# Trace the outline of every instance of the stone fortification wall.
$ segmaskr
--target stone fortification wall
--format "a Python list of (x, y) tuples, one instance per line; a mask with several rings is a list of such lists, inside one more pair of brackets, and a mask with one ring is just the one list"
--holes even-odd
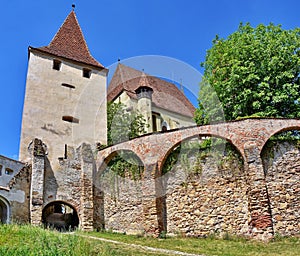
[(31, 166), (25, 165), (16, 175), (10, 182), (9, 185), (10, 191), (8, 192), (9, 196), (8, 197), (10, 204), (10, 221), (14, 223), (26, 223), (30, 222), (30, 212), (29, 208), (30, 200), (30, 193), (31, 171)]
[(216, 164), (216, 159), (207, 156), (200, 164), (202, 172), (196, 174), (192, 172), (183, 181), (182, 177), (187, 176), (180, 164), (176, 168), (172, 170), (172, 174), (168, 176), (166, 199), (167, 223), (167, 231), (171, 234), (178, 234), (186, 236), (206, 236), (210, 234), (223, 234), (227, 233), (243, 235), (248, 234), (248, 207), (246, 178), (241, 169), (223, 169)]
[[(268, 231), (266, 238), (269, 234), (292, 235), (299, 234), (300, 226), (300, 182), (300, 151), (297, 143), (280, 142), (268, 143), (257, 162), (263, 165), (263, 174), (256, 179), (252, 177), (249, 183), (249, 173), (238, 153), (233, 156), (220, 158), (207, 154), (199, 158), (188, 157), (189, 163), (179, 161), (172, 170), (155, 181), (157, 177), (157, 166), (146, 167), (141, 179), (136, 181), (129, 178), (117, 178), (109, 172), (97, 172), (93, 151), (89, 145), (84, 144), (76, 150), (69, 148), (67, 158), (60, 160), (60, 168), (54, 175), (43, 151), (36, 147), (31, 166), (25, 166), (11, 181), (8, 188), (2, 190), (9, 204), (11, 220), (21, 222), (41, 223), (42, 208), (52, 202), (59, 201), (67, 203), (77, 211), (79, 219), (79, 227), (85, 230), (99, 229), (103, 228), (126, 233), (149, 233), (158, 235), (161, 231), (166, 231), (170, 234), (178, 234), (188, 236), (207, 236), (211, 234), (232, 234), (258, 237), (260, 227), (266, 227)], [(257, 206), (261, 203), (255, 193), (260, 193), (262, 185), (265, 189), (264, 202), (269, 212), (267, 219), (264, 214), (255, 219)], [(38, 182), (42, 187), (32, 186)], [(43, 146), (40, 141), (36, 141), (37, 145)], [(45, 166), (44, 172), (38, 171)], [(45, 176), (39, 178), (38, 174)]]
[[(281, 235), (294, 235), (299, 234), (300, 226), (299, 216), (300, 194), (300, 185), (299, 181), (300, 169), (300, 153), (297, 145), (286, 142), (278, 142), (264, 148), (261, 156), (265, 174), (259, 184), (265, 184), (267, 193), (267, 200), (271, 219), (261, 216), (254, 220), (256, 205), (262, 203), (253, 199), (252, 193), (256, 192), (255, 184), (248, 182), (248, 177), (238, 153), (230, 158), (217, 159), (209, 155), (202, 157), (200, 162), (195, 158), (190, 158), (189, 171), (184, 163), (179, 163), (167, 174), (163, 176), (162, 181), (164, 191), (154, 209), (152, 209), (152, 215), (157, 215), (157, 222), (162, 217), (165, 224), (163, 228), (169, 235), (200, 236), (231, 234), (262, 238), (268, 238), (256, 235), (260, 227), (267, 227), (273, 235), (277, 233)], [(105, 228), (128, 233), (140, 233), (152, 220), (148, 219), (148, 215), (144, 213), (143, 201), (147, 200), (144, 193), (136, 186), (129, 186), (127, 181), (123, 183), (119, 181), (115, 186), (115, 193), (107, 193), (102, 196)]]
[[(177, 182), (184, 175), (182, 166), (178, 165), (173, 174), (168, 181), (169, 190), (166, 197), (168, 233), (181, 234), (189, 236), (205, 236), (211, 233), (223, 234), (226, 233), (251, 236), (252, 232), (251, 224), (249, 220), (255, 205), (249, 205), (247, 176), (242, 170), (233, 169), (223, 170), (218, 165), (207, 162), (201, 166), (203, 171), (200, 176), (196, 175), (190, 176), (187, 182)], [(299, 181), (300, 175), (300, 151), (298, 143), (284, 142), (269, 142), (263, 150), (261, 155), (263, 163), (265, 175), (265, 182), (268, 194), (268, 198), (272, 223), (273, 234), (288, 235), (295, 235), (299, 234), (300, 228), (300, 185)]]
[(270, 143), (263, 152), (264, 168), (266, 176), (266, 182), (271, 206), (271, 210), (274, 232), (275, 234), (286, 235), (295, 235), (300, 233), (300, 155), (299, 144), (285, 142), (283, 143)]
[(143, 196), (142, 189), (139, 182), (135, 182), (135, 181), (128, 178), (124, 178), (116, 176), (112, 173), (106, 173), (103, 178), (102, 182), (104, 190), (103, 196), (104, 196), (103, 201), (105, 229), (112, 230), (120, 232), (124, 232), (128, 234), (142, 234), (144, 231), (144, 227), (143, 204)]

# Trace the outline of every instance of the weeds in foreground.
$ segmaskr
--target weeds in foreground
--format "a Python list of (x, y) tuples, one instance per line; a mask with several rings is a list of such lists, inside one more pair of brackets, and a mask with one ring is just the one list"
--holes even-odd
[(80, 237), (75, 235), (71, 235), (68, 233), (61, 233), (57, 231), (50, 230), (46, 230), (40, 227), (35, 227), (28, 225), (16, 225), (13, 224), (9, 225), (0, 225), (0, 256), (28, 256), (26, 255), (34, 256), (90, 256), (97, 255), (101, 256), (108, 255), (116, 256), (123, 255), (153, 255), (152, 253), (148, 253), (143, 251), (125, 247), (121, 245), (117, 245)]
[[(229, 234), (224, 234), (221, 238), (215, 234), (204, 238), (168, 237), (167, 233), (162, 233), (160, 238), (156, 239), (140, 235), (132, 235), (118, 234), (111, 232), (84, 232), (76, 231), (75, 234), (66, 233), (60, 233), (57, 231), (46, 230), (40, 227), (35, 227), (28, 225), (15, 225), (0, 225), (0, 256), (7, 256), (79, 256), (110, 255), (108, 256), (121, 255), (166, 255), (165, 253), (155, 252), (135, 248), (130, 244), (134, 244), (197, 254), (231, 256), (258, 255), (267, 256), (286, 255), (288, 256), (299, 255), (300, 247), (300, 237), (292, 237), (288, 238), (276, 235), (273, 240), (268, 243), (263, 243), (240, 237), (233, 236)], [(99, 237), (122, 242), (129, 245), (109, 243), (90, 238), (92, 237)], [(77, 236), (76, 234), (85, 236), (87, 237)]]

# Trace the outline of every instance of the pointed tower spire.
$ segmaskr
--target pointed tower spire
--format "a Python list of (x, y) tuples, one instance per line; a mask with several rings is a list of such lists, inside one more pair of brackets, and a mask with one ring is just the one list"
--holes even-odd
[(148, 78), (144, 72), (144, 69), (141, 76), (141, 77), (139, 81), (139, 87), (150, 87), (150, 83), (148, 79)]
[(62, 25), (48, 46), (38, 48), (38, 50), (61, 57), (69, 59), (80, 62), (97, 67), (104, 68), (104, 66), (94, 59), (91, 55), (82, 32), (73, 9), (67, 17)]

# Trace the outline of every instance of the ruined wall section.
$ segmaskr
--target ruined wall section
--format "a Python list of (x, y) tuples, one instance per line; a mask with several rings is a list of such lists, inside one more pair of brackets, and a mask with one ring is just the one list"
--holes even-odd
[(32, 168), (31, 175), (30, 198), (30, 214), (31, 224), (36, 225), (40, 225), (42, 217), (43, 204), (44, 186), (45, 159), (45, 154), (46, 154), (44, 145), (42, 141), (38, 139), (34, 139), (32, 147), (32, 155), (31, 160)]
[(84, 230), (93, 230), (93, 176), (95, 165), (93, 152), (90, 146), (84, 144), (75, 150), (73, 147), (68, 147), (66, 157), (59, 159), (59, 168), (55, 173), (51, 168), (51, 166), (46, 158), (45, 182), (44, 203), (44, 207), (48, 204), (55, 201), (61, 201), (69, 204), (74, 207), (79, 217), (80, 227)]
[(93, 177), (95, 170), (96, 166), (92, 149), (90, 145), (83, 143), (81, 147), (81, 164), (82, 168), (81, 173), (81, 184), (80, 210), (79, 214), (81, 222), (81, 226), (83, 230), (88, 231), (93, 231), (94, 227), (94, 205), (93, 198), (94, 200), (93, 194), (94, 190), (93, 189)]
[(44, 206), (53, 201), (57, 201), (58, 200), (70, 203), (72, 205), (78, 210), (80, 206), (80, 193), (81, 185), (80, 187), (81, 164), (81, 159), (80, 148), (76, 149), (68, 146), (68, 155), (64, 158), (59, 159), (59, 167), (56, 173), (53, 171), (50, 164), (48, 160), (46, 160), (45, 181)]
[(265, 147), (262, 154), (267, 185), (271, 206), (273, 226), (275, 234), (286, 235), (294, 235), (299, 234), (300, 226), (300, 212), (299, 208), (300, 204), (300, 153), (299, 144), (286, 142), (272, 142)]
[(0, 186), (6, 187), (13, 177), (24, 167), (24, 163), (0, 155)]
[(21, 162), (0, 155), (0, 201), (6, 206), (5, 213), (1, 217), (3, 222), (29, 222), (29, 202), (28, 204), (30, 180), (28, 177), (28, 174), (30, 167)]
[(10, 222), (15, 223), (30, 223), (30, 195), (31, 173), (31, 165), (25, 165), (14, 177), (9, 184), (9, 190), (7, 198), (9, 199), (10, 207)]

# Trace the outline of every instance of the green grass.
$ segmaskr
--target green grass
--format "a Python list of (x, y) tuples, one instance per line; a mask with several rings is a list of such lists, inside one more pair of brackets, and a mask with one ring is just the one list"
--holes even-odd
[[(153, 247), (174, 250), (190, 253), (210, 255), (235, 256), (241, 256), (250, 255), (248, 256), (263, 255), (269, 256), (282, 255), (288, 256), (295, 255), (300, 255), (300, 238), (293, 237), (287, 238), (278, 237), (272, 241), (265, 243), (238, 237), (225, 236), (225, 239), (219, 239), (213, 236), (208, 238), (178, 238), (156, 239), (148, 237), (141, 237), (105, 232), (91, 232), (87, 235), (120, 241), (127, 243), (131, 243)], [(86, 235), (88, 233), (80, 233)]]
[(164, 254), (155, 254), (146, 252), (142, 250), (137, 250), (126, 246), (118, 245), (80, 237), (43, 229), (38, 227), (34, 227), (29, 225), (0, 225), (0, 256), (25, 256), (29, 255), (36, 256), (61, 256), (108, 255), (116, 256), (131, 255), (166, 255)]
[[(0, 225), (0, 256), (28, 255), (51, 256), (60, 256), (109, 255), (167, 255), (162, 253), (155, 253), (135, 248), (129, 244), (134, 244), (179, 251), (197, 254), (230, 256), (241, 255), (269, 255), (273, 256), (278, 255), (300, 255), (300, 238), (285, 238), (279, 237), (268, 243), (264, 243), (237, 237), (226, 236), (226, 239), (218, 239), (214, 237), (197, 239), (195, 238), (178, 238), (156, 239), (148, 237), (142, 237), (105, 232), (91, 232), (87, 233), (81, 232), (77, 232), (73, 235), (66, 233), (61, 233), (27, 225)], [(122, 242), (130, 245), (115, 244), (92, 239), (89, 237), (85, 238), (78, 235), (98, 237)]]

